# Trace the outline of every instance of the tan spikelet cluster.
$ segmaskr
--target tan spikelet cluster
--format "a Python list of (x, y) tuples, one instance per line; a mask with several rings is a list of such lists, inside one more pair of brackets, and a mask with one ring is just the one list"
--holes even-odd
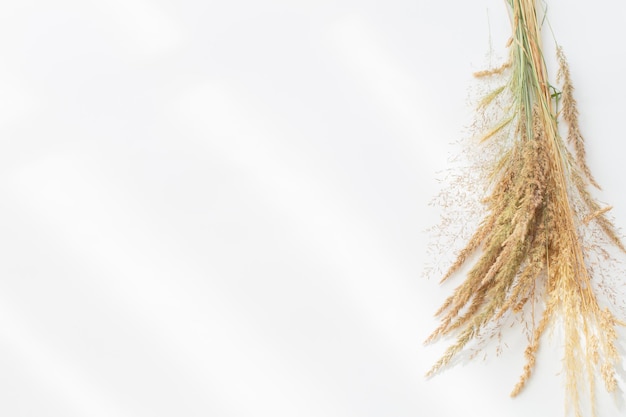
[[(588, 190), (589, 185), (597, 186), (585, 161), (584, 141), (580, 131), (569, 68), (562, 50), (558, 48), (559, 76), (563, 88), (560, 93), (549, 83), (541, 45), (541, 28), (533, 0), (508, 0), (513, 36), (509, 43), (510, 59), (503, 67), (474, 74), (478, 77), (506, 76), (506, 84), (490, 93), (479, 103), (479, 108), (493, 107), (498, 97), (505, 95), (511, 103), (500, 107), (501, 113), (496, 122), (480, 136), (480, 144), (500, 140), (503, 153), (488, 173), (487, 196), (484, 201), (486, 215), (443, 277), (442, 283), (456, 273), (471, 259), (475, 259), (464, 280), (445, 301), (436, 314), (440, 317), (440, 324), (425, 342), (432, 342), (443, 336), (452, 336), (456, 339), (426, 375), (433, 375), (450, 363), (464, 349), (505, 316), (521, 316), (527, 304), (535, 305), (534, 294), (540, 288), (543, 296), (538, 309), (541, 313), (539, 321), (530, 323), (532, 334), (525, 352), (526, 364), (511, 396), (519, 394), (531, 377), (542, 338), (551, 326), (561, 326), (563, 338), (563, 362), (567, 403), (577, 416), (583, 416), (582, 398), (586, 395), (592, 402), (591, 414), (596, 415), (594, 406), (596, 379), (601, 379), (609, 392), (617, 391), (616, 369), (621, 366), (616, 327), (623, 325), (612, 311), (602, 305), (593, 288), (591, 272), (586, 262), (587, 249), (579, 231), (594, 223), (616, 247), (626, 252), (612, 224), (605, 216), (610, 207), (600, 207)], [(559, 122), (567, 124), (566, 141), (559, 135)], [(574, 206), (575, 201), (581, 203), (577, 210)]]
[(580, 131), (578, 123), (578, 113), (575, 100), (573, 95), (574, 89), (572, 82), (568, 63), (563, 52), (562, 48), (557, 48), (557, 56), (559, 63), (559, 71), (558, 78), (562, 85), (562, 117), (568, 127), (568, 133), (567, 140), (574, 148), (577, 164), (591, 184), (600, 189), (600, 187), (593, 177), (586, 163), (584, 143), (584, 139)]
[(511, 61), (507, 61), (507, 62), (496, 68), (492, 69), (479, 71), (474, 73), (474, 77), (479, 78), (481, 78), (501, 74), (511, 66)]

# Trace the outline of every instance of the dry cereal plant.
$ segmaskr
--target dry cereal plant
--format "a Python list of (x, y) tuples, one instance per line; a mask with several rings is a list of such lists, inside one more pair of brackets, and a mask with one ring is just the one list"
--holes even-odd
[(543, 15), (533, 0), (506, 0), (512, 27), (512, 35), (508, 43), (509, 58), (501, 67), (474, 74), (496, 86), (479, 101), (479, 114), (489, 114), (487, 128), (482, 130), (478, 147), (495, 156), (486, 164), (487, 158), (479, 162), (481, 187), (484, 191), (482, 219), (443, 277), (442, 282), (467, 267), (465, 278), (437, 312), (441, 324), (426, 341), (430, 342), (449, 335), (454, 341), (426, 375), (433, 375), (448, 365), (472, 345), (498, 334), (504, 322), (521, 322), (530, 330), (525, 354), (526, 364), (510, 395), (515, 396), (524, 388), (534, 370), (537, 352), (549, 329), (557, 329), (563, 350), (563, 373), (566, 395), (566, 410), (577, 416), (596, 415), (595, 398), (596, 383), (601, 381), (608, 392), (620, 391), (616, 371), (622, 370), (617, 328), (624, 325), (618, 315), (622, 307), (614, 291), (602, 287), (597, 269), (619, 251), (626, 251), (606, 213), (611, 208), (597, 203), (588, 190), (589, 186), (598, 187), (585, 161), (585, 153), (569, 69), (562, 48), (557, 48), (559, 89), (549, 82), (541, 40)]

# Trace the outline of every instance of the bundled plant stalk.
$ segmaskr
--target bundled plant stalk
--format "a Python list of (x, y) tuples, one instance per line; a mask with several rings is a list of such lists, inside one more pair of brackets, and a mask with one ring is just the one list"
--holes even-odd
[[(624, 325), (611, 309), (603, 307), (592, 284), (592, 269), (588, 266), (587, 249), (581, 231), (593, 224), (619, 250), (626, 251), (605, 213), (610, 207), (600, 207), (587, 190), (589, 185), (597, 186), (586, 164), (583, 140), (578, 125), (578, 116), (568, 66), (562, 51), (558, 47), (559, 77), (563, 85), (560, 93), (549, 82), (541, 44), (541, 28), (534, 0), (507, 0), (512, 24), (512, 37), (509, 42), (510, 59), (502, 67), (475, 74), (479, 77), (503, 77), (507, 82), (481, 100), (481, 107), (492, 105), (500, 97), (501, 118), (482, 138), (482, 142), (499, 141), (504, 151), (489, 172), (488, 195), (484, 202), (487, 213), (475, 232), (442, 279), (446, 280), (467, 263), (471, 256), (474, 260), (464, 281), (437, 311), (441, 324), (426, 341), (431, 342), (447, 334), (457, 339), (427, 374), (432, 376), (444, 367), (490, 326), (497, 325), (505, 315), (521, 315), (526, 306), (534, 302), (535, 293), (542, 292), (541, 313), (537, 321), (530, 324), (533, 330), (525, 353), (526, 363), (521, 376), (511, 395), (518, 395), (531, 376), (542, 337), (551, 326), (561, 326), (564, 346), (563, 363), (567, 403), (578, 417), (583, 415), (582, 396), (589, 396), (592, 412), (595, 416), (595, 385), (599, 376), (610, 393), (619, 389), (615, 371), (621, 366), (616, 327)], [(565, 141), (558, 128), (560, 120), (567, 125)]]

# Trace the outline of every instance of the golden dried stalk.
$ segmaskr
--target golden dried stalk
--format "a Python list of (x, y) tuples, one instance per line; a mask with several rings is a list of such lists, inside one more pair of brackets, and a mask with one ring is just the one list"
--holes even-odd
[[(476, 73), (477, 77), (507, 76), (507, 83), (486, 96), (479, 107), (491, 106), (497, 97), (506, 95), (510, 100), (497, 124), (482, 135), (482, 141), (501, 141), (506, 152), (489, 174), (492, 182), (485, 202), (487, 213), (477, 230), (460, 252), (442, 281), (457, 273), (473, 253), (479, 254), (463, 282), (444, 303), (437, 313), (441, 324), (426, 341), (431, 342), (445, 335), (454, 335), (456, 340), (426, 375), (433, 375), (444, 367), (473, 340), (506, 314), (520, 314), (527, 303), (534, 303), (532, 295), (538, 287), (545, 296), (541, 318), (533, 327), (532, 337), (525, 351), (526, 363), (521, 378), (510, 395), (515, 396), (524, 388), (534, 369), (536, 356), (542, 337), (550, 326), (562, 324), (564, 340), (564, 372), (566, 380), (566, 401), (578, 417), (582, 415), (581, 395), (586, 388), (593, 405), (595, 380), (599, 375), (609, 392), (617, 389), (615, 370), (622, 363), (618, 352), (616, 326), (623, 325), (611, 310), (602, 307), (591, 285), (591, 272), (586, 263), (586, 249), (579, 232), (594, 221), (617, 248), (626, 251), (612, 225), (605, 215), (609, 208), (601, 208), (586, 188), (590, 185), (597, 186), (585, 161), (584, 143), (578, 124), (578, 116), (569, 69), (562, 50), (558, 48), (559, 76), (563, 86), (560, 94), (549, 83), (541, 42), (541, 31), (534, 0), (507, 0), (511, 17), (513, 35), (509, 44), (510, 60), (498, 69)], [(559, 119), (567, 125), (567, 142), (574, 149), (572, 153), (558, 131)], [(580, 201), (584, 210), (575, 210), (574, 201)]]

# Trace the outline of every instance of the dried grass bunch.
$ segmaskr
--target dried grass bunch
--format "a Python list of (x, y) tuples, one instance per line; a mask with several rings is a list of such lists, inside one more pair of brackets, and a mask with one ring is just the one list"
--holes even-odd
[[(595, 226), (614, 247), (626, 252), (612, 224), (605, 215), (610, 207), (601, 207), (593, 198), (587, 188), (591, 185), (598, 187), (586, 164), (583, 140), (578, 124), (578, 116), (569, 69), (562, 50), (558, 47), (559, 76), (562, 86), (560, 92), (549, 83), (541, 42), (541, 25), (534, 0), (507, 0), (513, 31), (509, 44), (510, 58), (502, 67), (474, 74), (478, 77), (504, 79), (503, 85), (484, 97), (479, 107), (497, 106), (500, 117), (482, 136), (481, 143), (496, 142), (500, 154), (486, 176), (488, 193), (484, 203), (487, 213), (442, 280), (446, 280), (469, 262), (471, 266), (465, 280), (437, 311), (441, 324), (426, 341), (431, 342), (445, 335), (452, 335), (456, 340), (427, 374), (433, 375), (447, 365), (464, 349), (505, 316), (520, 316), (527, 305), (537, 303), (540, 315), (537, 321), (529, 324), (532, 330), (525, 353), (526, 363), (521, 376), (511, 395), (516, 396), (524, 387), (532, 373), (539, 345), (547, 329), (557, 324), (562, 327), (564, 352), (563, 357), (567, 402), (578, 417), (583, 415), (582, 396), (590, 396), (591, 414), (595, 415), (595, 385), (599, 375), (609, 393), (619, 389), (615, 371), (621, 367), (616, 328), (623, 325), (613, 310), (603, 306), (594, 288), (584, 235), (585, 228)], [(559, 130), (559, 122), (566, 124), (565, 141)], [(539, 292), (542, 296), (537, 302), (535, 297)]]

